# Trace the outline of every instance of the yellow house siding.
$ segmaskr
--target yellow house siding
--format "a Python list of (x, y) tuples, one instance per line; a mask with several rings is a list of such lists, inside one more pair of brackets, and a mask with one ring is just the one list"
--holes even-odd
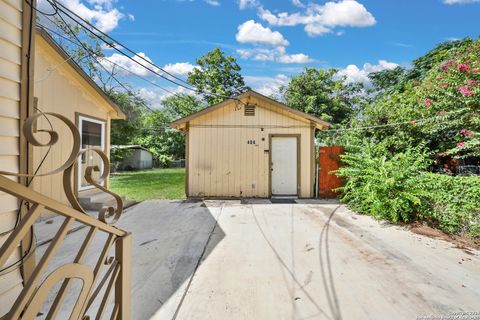
[[(78, 113), (88, 117), (97, 118), (105, 121), (105, 152), (109, 155), (110, 139), (110, 111), (106, 101), (99, 97), (98, 93), (60, 56), (44, 39), (37, 35), (36, 41), (35, 60), (35, 87), (34, 94), (38, 101), (38, 108), (42, 111), (62, 114), (76, 124)], [(73, 142), (71, 133), (61, 121), (53, 117), (49, 117), (55, 131), (59, 132), (60, 138), (56, 145), (54, 145), (39, 172), (44, 173), (57, 168), (66, 161), (70, 154)], [(63, 190), (62, 173), (34, 179), (33, 185), (34, 189), (48, 196), (67, 204), (68, 202)], [(33, 148), (33, 169), (37, 167), (47, 152), (48, 148)], [(49, 129), (49, 124), (42, 116), (38, 122), (38, 128)], [(72, 180), (75, 186), (78, 182)], [(49, 72), (52, 66), (54, 70)]]
[[(20, 172), (20, 148), (19, 144), (20, 128), (20, 92), (22, 55), (22, 26), (23, 22), (22, 13), (24, 3), (20, 0), (5, 0), (0, 2), (0, 162), (2, 170), (14, 172)], [(10, 308), (23, 287), (23, 282), (19, 267), (9, 272), (0, 276), (0, 316), (4, 315)], [(0, 192), (0, 233), (9, 232), (15, 225), (17, 216), (18, 204), (18, 199), (3, 192)], [(8, 260), (6, 266), (20, 259), (20, 250), (16, 250)], [(7, 233), (0, 237), (0, 246), (4, 243), (11, 233)], [(18, 179), (11, 177), (12, 180), (18, 181)]]
[[(269, 182), (269, 150), (269, 134), (285, 134), (300, 135), (300, 197), (311, 197), (313, 189), (311, 183), (311, 160), (312, 156), (311, 141), (312, 136), (310, 123), (306, 120), (271, 105), (264, 100), (251, 97), (249, 102), (256, 105), (255, 116), (244, 116), (244, 110), (242, 105), (238, 106), (233, 102), (223, 107), (197, 117), (189, 122), (188, 157), (188, 195), (196, 197), (208, 196), (263, 197), (270, 197)], [(247, 144), (247, 140), (255, 140), (255, 144)]]

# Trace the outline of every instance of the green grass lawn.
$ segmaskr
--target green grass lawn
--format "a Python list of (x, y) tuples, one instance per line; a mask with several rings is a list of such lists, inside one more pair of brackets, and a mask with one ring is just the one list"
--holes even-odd
[(152, 199), (185, 199), (185, 169), (181, 168), (174, 168), (172, 169), (156, 169), (140, 171), (125, 172), (112, 174), (110, 181), (110, 189), (114, 192), (131, 200), (140, 201)]

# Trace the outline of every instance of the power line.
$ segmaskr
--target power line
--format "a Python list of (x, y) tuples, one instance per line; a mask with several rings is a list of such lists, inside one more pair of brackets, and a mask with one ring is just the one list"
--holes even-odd
[(416, 119), (407, 121), (390, 123), (386, 124), (378, 125), (366, 126), (362, 127), (346, 128), (334, 129), (322, 130), (322, 132), (341, 132), (352, 131), (365, 130), (381, 128), (391, 127), (409, 124), (414, 126), (423, 124), (423, 123), (435, 120), (444, 119), (450, 115), (460, 112), (458, 111), (453, 111), (451, 112), (433, 117), (420, 119)]
[[(124, 89), (129, 93), (132, 91), (127, 87), (119, 80), (108, 70), (101, 63), (97, 58), (98, 57), (128, 72), (129, 72), (143, 80), (147, 81), (165, 91), (173, 94), (173, 92), (166, 89), (162, 87), (157, 84), (137, 75), (133, 72), (122, 66), (115, 63), (115, 62), (111, 61), (104, 57), (100, 56), (88, 48), (82, 45), (78, 38), (79, 37), (75, 37), (79, 43), (76, 42), (68, 38), (45, 26), (37, 23), (38, 26), (73, 44), (86, 50), (88, 56), (94, 59), (110, 76), (112, 78)], [(153, 112), (156, 110), (150, 108), (147, 104), (143, 104), (144, 107)]]
[[(28, 5), (34, 10), (37, 12), (42, 14), (46, 16), (54, 16), (58, 14), (58, 9), (56, 7), (52, 6), (54, 10), (55, 11), (51, 13), (42, 11), (32, 4), (32, 2), (25, 0)], [(32, 1), (34, 0), (30, 0)]]
[[(320, 132), (340, 132), (353, 131), (375, 129), (381, 129), (389, 127), (393, 127), (403, 125), (407, 125), (409, 124), (413, 126), (425, 125), (432, 121), (444, 119), (451, 115), (461, 112), (459, 111), (453, 111), (443, 115), (427, 118), (420, 119), (416, 119), (408, 121), (398, 122), (380, 125), (365, 126), (361, 127), (333, 129), (323, 130)], [(277, 128), (281, 129), (290, 128), (301, 128), (306, 127), (310, 128), (310, 126), (292, 126), (270, 125), (263, 125), (259, 124), (255, 125), (237, 125), (233, 124), (217, 125), (210, 125), (206, 124), (204, 125), (191, 125), (190, 128), (258, 128), (273, 129)], [(153, 129), (161, 130), (168, 129), (173, 129), (169, 126), (154, 125), (142, 128), (146, 130)]]
[[(84, 45), (75, 33), (60, 14), (58, 15), (61, 19), (71, 35), (75, 38), (80, 46), (88, 53), (93, 51)], [(125, 84), (124, 84), (120, 81), (114, 76), (113, 71), (110, 74), (109, 72), (104, 65), (103, 65), (94, 57), (92, 57), (100, 66), (103, 69), (109, 74), (111, 78), (112, 78), (125, 90), (129, 93), (131, 92), (129, 88), (127, 88)], [(144, 107), (153, 112), (153, 111), (150, 107), (145, 104)]]
[[(84, 26), (74, 19), (67, 13), (64, 12), (67, 11), (98, 32), (103, 36), (111, 40), (116, 43), (135, 56), (146, 62), (152, 66), (162, 71), (173, 78), (186, 84), (186, 85), (190, 85), (189, 83), (182, 79), (170, 73), (164, 69), (156, 65), (152, 62), (143, 57), (137, 55), (137, 53), (127, 47), (126, 46), (99, 29), (88, 21), (77, 14), (58, 1), (56, 0), (47, 0), (51, 5), (55, 7), (58, 5), (64, 9), (58, 9), (68, 16), (74, 21), (78, 24), (85, 28)], [(114, 49), (117, 49), (116, 46), (111, 44), (104, 41), (107, 44)], [(131, 57), (118, 50), (117, 51), (129, 58)], [(103, 39), (96, 34), (89, 30), (93, 34), (98, 38)]]
[[(67, 8), (57, 1), (46, 0), (53, 6), (57, 6), (59, 13), (57, 15), (61, 17), (61, 13), (65, 14), (69, 18), (84, 29), (90, 33), (96, 38), (100, 40), (107, 45), (122, 55), (156, 75), (166, 80), (184, 88), (190, 90), (196, 91), (196, 90), (176, 82), (153, 69), (145, 65), (134, 59), (130, 56), (111, 43), (107, 41), (102, 37), (97, 34), (85, 26), (83, 23), (86, 23), (87, 25), (126, 49), (128, 52), (134, 52), (126, 47), (125, 47), (120, 43), (98, 29), (87, 21), (82, 18), (77, 14)], [(166, 72), (161, 68), (157, 66), (150, 62), (149, 64), (162, 71), (174, 78), (170, 73)], [(146, 59), (133, 53), (135, 56), (147, 61)], [(73, 15), (82, 21), (82, 23), (76, 19), (71, 15)], [(58, 5), (62, 7), (58, 9)]]
[[(56, 0), (47, 0), (52, 6), (57, 8), (59, 12), (58, 15), (61, 16), (60, 12), (64, 14), (84, 29), (122, 55), (156, 75), (185, 89), (198, 93), (203, 92), (210, 95), (226, 99), (232, 99), (237, 100), (241, 103), (245, 103), (234, 97), (215, 93), (205, 90), (199, 90), (193, 86), (191, 88), (189, 83), (182, 79), (172, 74), (145, 58), (137, 55), (134, 51), (105, 33), (83, 18)], [(121, 50), (113, 44), (107, 41), (96, 33), (91, 30), (91, 28), (98, 32), (103, 36), (109, 39), (122, 47), (126, 50), (155, 68), (162, 71), (162, 72), (175, 79), (186, 84), (186, 85), (177, 82), (149, 67), (144, 65)], [(78, 18), (82, 23), (75, 19), (72, 15)], [(84, 24), (88, 26), (87, 28)]]
[[(163, 87), (153, 81), (141, 76), (129, 69), (119, 64), (112, 61), (107, 58), (96, 53), (91, 50), (87, 52), (89, 56), (93, 58), (97, 63), (102, 64), (97, 58), (98, 58), (111, 64), (131, 74), (136, 77), (153, 85), (168, 93), (174, 94), (176, 93)], [(59, 37), (79, 47), (81, 46), (80, 44), (63, 35), (44, 25), (37, 23), (38, 26)]]

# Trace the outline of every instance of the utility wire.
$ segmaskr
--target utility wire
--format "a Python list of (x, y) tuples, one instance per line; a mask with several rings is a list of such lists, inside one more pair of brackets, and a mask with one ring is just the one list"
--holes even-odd
[[(201, 93), (202, 91), (192, 86), (184, 80), (172, 74), (145, 58), (137, 55), (134, 51), (102, 31), (76, 13), (72, 11), (57, 0), (46, 0), (59, 11), (58, 15), (60, 16), (60, 12), (64, 14), (98, 39), (133, 62), (137, 64), (156, 75), (168, 81), (193, 92), (197, 93)], [(169, 77), (143, 64), (118, 48), (118, 47), (104, 39), (104, 37), (109, 39), (137, 57), (146, 62), (150, 65), (168, 75)], [(214, 93), (207, 90), (202, 90), (206, 94), (226, 99), (238, 100), (241, 104), (246, 104), (239, 99), (230, 96)], [(103, 37), (99, 36), (96, 32), (92, 32), (91, 28), (100, 33)], [(184, 83), (183, 84), (173, 80), (171, 78)], [(88, 26), (87, 28), (84, 24)]]
[[(77, 46), (82, 48), (87, 51), (87, 55), (95, 60), (110, 76), (113, 79), (125, 90), (131, 95), (132, 91), (113, 75), (113, 72), (111, 72), (104, 66), (101, 63), (97, 58), (98, 57), (122, 69), (135, 75), (136, 74), (120, 65), (117, 64), (97, 54), (88, 48), (82, 45), (80, 40), (78, 43), (41, 24), (37, 23), (37, 27), (38, 26), (49, 32), (54, 34), (59, 37)], [(147, 105), (143, 104), (144, 107), (153, 112), (155, 112), (155, 110), (151, 108)], [(158, 85), (156, 86), (168, 92), (173, 94), (174, 93)], [(144, 78), (139, 76), (143, 80), (147, 81), (149, 80)], [(152, 84), (156, 85), (153, 81)], [(79, 37), (74, 37), (77, 39)], [(54, 21), (51, 22), (55, 23)]]
[[(458, 113), (460, 111), (453, 111), (442, 115), (428, 118), (418, 119), (408, 121), (398, 122), (381, 125), (365, 126), (361, 127), (334, 129), (323, 130), (320, 132), (340, 132), (353, 131), (375, 129), (381, 129), (398, 126), (404, 125), (408, 125), (416, 126), (425, 125), (432, 121), (444, 119), (451, 115)], [(282, 129), (289, 128), (301, 128), (306, 127), (310, 128), (310, 126), (292, 126), (270, 125), (244, 125), (226, 124), (224, 125), (191, 125), (190, 128), (260, 128), (273, 129), (278, 128)], [(173, 129), (169, 126), (153, 125), (152, 126), (144, 127), (143, 130), (158, 130)]]
[(453, 111), (448, 113), (447, 113), (433, 117), (420, 119), (416, 119), (407, 121), (390, 123), (386, 124), (378, 125), (366, 126), (362, 127), (346, 128), (332, 129), (322, 130), (322, 132), (343, 132), (350, 131), (367, 130), (372, 129), (392, 127), (397, 126), (409, 124), (414, 126), (421, 125), (428, 122), (436, 120), (441, 120), (446, 118), (449, 116), (459, 112), (460, 111)]
[[(81, 47), (88, 53), (91, 52), (90, 48), (89, 48), (84, 44), (82, 42), (75, 33), (70, 26), (65, 20), (60, 13), (59, 15), (58, 13), (59, 18), (61, 19), (71, 36), (73, 36)], [(130, 92), (130, 90), (121, 82), (113, 76), (113, 72), (112, 71), (111, 77), (115, 80), (116, 80), (119, 85), (128, 92)], [(99, 65), (103, 69), (108, 73), (109, 73), (105, 66), (104, 66), (96, 60)]]
[(34, 0), (25, 0), (28, 5), (34, 10), (38, 13), (40, 13), (46, 16), (54, 16), (58, 14), (58, 11), (56, 7), (54, 6), (52, 6), (54, 10), (54, 12), (50, 13), (49, 12), (45, 12), (39, 9), (30, 2)]
[[(189, 83), (182, 79), (176, 76), (162, 68), (156, 65), (151, 61), (143, 57), (137, 55), (137, 53), (125, 46), (125, 45), (99, 29), (91, 23), (74, 12), (60, 2), (61, 1), (54, 0), (47, 0), (51, 5), (56, 7), (57, 9), (65, 14), (84, 28), (86, 27), (81, 24), (76, 20), (72, 18), (69, 14), (64, 11), (66, 11), (70, 13), (79, 19), (100, 34), (105, 37), (122, 47), (129, 52), (152, 66), (159, 69), (166, 74), (177, 80), (186, 84), (186, 85), (190, 85)], [(109, 43), (104, 40), (104, 42), (108, 45), (113, 49), (117, 49), (116, 48), (115, 44)], [(121, 54), (126, 56), (126, 57), (130, 58), (130, 56), (118, 50)], [(103, 39), (90, 30), (88, 30), (98, 38)], [(58, 6), (62, 7), (59, 10)]]
[[(84, 19), (64, 6), (56, 0), (47, 0), (52, 6), (56, 6), (59, 12), (58, 16), (62, 17), (61, 16), (60, 12), (65, 15), (84, 29), (90, 33), (96, 38), (100, 40), (107, 45), (119, 53), (135, 63), (141, 66), (152, 73), (166, 80), (184, 88), (190, 90), (196, 91), (196, 90), (186, 86), (171, 79), (151, 68), (132, 58), (132, 57), (121, 50), (116, 46), (109, 42), (104, 39), (90, 29), (82, 24), (85, 23), (90, 27), (94, 29), (118, 44), (122, 46), (120, 43), (114, 40), (109, 36), (102, 32), (94, 26)], [(165, 73), (175, 79), (170, 73), (166, 72), (161, 68), (157, 66), (152, 63), (149, 64)], [(146, 61), (149, 61), (142, 57), (134, 53), (135, 57), (138, 57)], [(79, 22), (74, 16), (77, 17), (83, 22), (83, 23)], [(134, 52), (133, 51), (125, 47), (126, 50), (130, 52)], [(57, 7), (61, 5), (61, 8)]]
[[(141, 76), (125, 67), (119, 64), (112, 61), (107, 58), (96, 53), (92, 51), (88, 51), (88, 56), (94, 59), (97, 63), (102, 64), (99, 60), (108, 62), (108, 63), (121, 69), (144, 81), (149, 83), (154, 86), (159, 88), (164, 91), (171, 94), (175, 94), (176, 93), (163, 87), (153, 81)], [(78, 47), (80, 47), (80, 44), (63, 35), (44, 25), (37, 23), (38, 26), (51, 33), (69, 42)]]

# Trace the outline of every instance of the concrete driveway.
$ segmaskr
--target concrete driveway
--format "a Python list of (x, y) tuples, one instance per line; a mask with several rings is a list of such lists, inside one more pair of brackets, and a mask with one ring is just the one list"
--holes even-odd
[(173, 310), (175, 319), (415, 319), (421, 316), (445, 315), (450, 312), (469, 311), (480, 317), (480, 259), (477, 251), (472, 255), (455, 248), (449, 243), (416, 235), (399, 227), (382, 225), (368, 217), (355, 215), (343, 206), (334, 204), (270, 204), (254, 203), (250, 204), (207, 202), (207, 206), (218, 221), (201, 264), (196, 271), (180, 301), (160, 311), (155, 319), (169, 319)]
[[(352, 213), (344, 205), (314, 201), (292, 204), (273, 204), (265, 200), (247, 202), (230, 201), (181, 202), (155, 201), (144, 202), (128, 210), (117, 225), (133, 233), (133, 287), (132, 298), (134, 319), (262, 319), (418, 319), (422, 316), (437, 316), (460, 312), (480, 312), (480, 259), (478, 251), (466, 252), (456, 248), (450, 243), (413, 234), (401, 227), (379, 223), (369, 217)], [(83, 237), (80, 231), (69, 235), (69, 241), (76, 242)], [(457, 319), (475, 319), (465, 317)]]

